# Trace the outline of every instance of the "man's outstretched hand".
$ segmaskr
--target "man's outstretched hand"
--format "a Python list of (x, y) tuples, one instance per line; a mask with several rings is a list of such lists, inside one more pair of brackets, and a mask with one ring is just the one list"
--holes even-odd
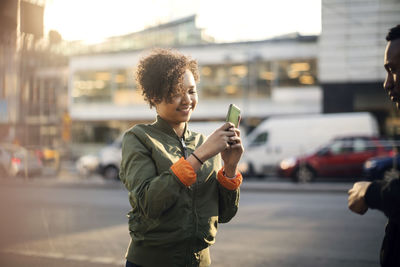
[(356, 182), (353, 186), (353, 188), (348, 191), (349, 196), (348, 199), (348, 206), (350, 210), (358, 214), (362, 215), (366, 213), (368, 209), (368, 207), (365, 200), (365, 195), (368, 188), (371, 183), (372, 182)]

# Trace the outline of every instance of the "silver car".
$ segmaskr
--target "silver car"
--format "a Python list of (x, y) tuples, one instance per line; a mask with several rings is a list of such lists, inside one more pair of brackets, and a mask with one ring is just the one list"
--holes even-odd
[(77, 160), (75, 165), (78, 172), (82, 177), (87, 177), (94, 173), (98, 173), (102, 175), (106, 179), (115, 180), (119, 180), (119, 169), (121, 161), (122, 147), (122, 135), (113, 142), (113, 143), (102, 148), (99, 151), (96, 155), (92, 154), (84, 155)]
[(42, 174), (43, 166), (39, 156), (32, 150), (28, 150), (22, 146), (11, 144), (0, 144), (0, 175), (5, 176), (9, 176), (13, 177), (18, 176), (23, 176), (30, 177), (36, 175)]

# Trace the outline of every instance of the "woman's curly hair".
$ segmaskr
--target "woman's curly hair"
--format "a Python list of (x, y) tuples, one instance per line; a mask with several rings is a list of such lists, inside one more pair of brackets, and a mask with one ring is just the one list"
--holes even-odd
[(179, 51), (168, 49), (159, 49), (153, 49), (149, 55), (141, 59), (137, 67), (136, 74), (136, 80), (139, 87), (142, 91), (142, 94), (151, 107), (163, 101), (170, 102), (174, 96), (180, 93), (182, 89), (183, 75), (186, 70), (190, 70), (192, 73), (196, 82), (200, 81), (199, 80), (198, 66), (195, 60), (178, 52)]

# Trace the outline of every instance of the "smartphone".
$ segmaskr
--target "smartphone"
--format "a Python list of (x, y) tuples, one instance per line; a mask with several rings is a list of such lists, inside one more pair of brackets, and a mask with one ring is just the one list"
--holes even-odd
[(236, 105), (232, 104), (230, 104), (229, 107), (228, 112), (226, 117), (226, 121), (229, 122), (233, 123), (235, 126), (235, 128), (238, 128), (240, 121), (240, 110)]

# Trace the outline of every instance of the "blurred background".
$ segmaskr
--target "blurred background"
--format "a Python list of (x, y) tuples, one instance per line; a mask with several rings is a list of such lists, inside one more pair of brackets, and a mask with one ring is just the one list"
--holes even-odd
[(127, 192), (118, 180), (118, 171), (121, 158), (121, 137), (124, 131), (138, 123), (153, 122), (156, 110), (149, 109), (135, 83), (134, 71), (139, 59), (154, 47), (174, 48), (198, 60), (201, 78), (198, 85), (199, 103), (190, 123), (190, 128), (208, 135), (224, 121), (229, 104), (234, 103), (242, 109), (241, 129), (246, 151), (239, 167), (246, 178), (243, 184), (240, 211), (233, 221), (221, 231), (217, 245), (213, 247), (213, 266), (378, 266), (380, 245), (385, 219), (381, 213), (372, 211), (362, 218), (347, 211), (347, 191), (356, 179), (390, 179), (399, 175), (400, 157), (397, 152), (400, 123), (398, 112), (383, 91), (382, 84), (385, 78), (383, 59), (387, 31), (399, 23), (400, 0), (266, 0), (262, 1), (160, 0), (0, 0), (0, 211), (0, 266), (122, 266), (124, 252), (129, 239), (125, 215), (129, 208)]
[(135, 1), (66, 1), (60, 0), (36, 1), (2, 0), (0, 6), (0, 141), (37, 149), (45, 156), (73, 160), (95, 151), (118, 138), (122, 132), (136, 123), (153, 121), (155, 112), (147, 107), (134, 81), (134, 69), (141, 55), (152, 47), (173, 47), (196, 58), (200, 66), (201, 78), (199, 89), (200, 104), (192, 117), (192, 121), (220, 121), (224, 119), (227, 105), (232, 102), (242, 107), (242, 127), (247, 134), (263, 120), (276, 116), (298, 114), (310, 114), (367, 111), (378, 120), (381, 135), (397, 136), (399, 121), (391, 104), (381, 89), (385, 74), (382, 64), (385, 42), (384, 38), (389, 28), (398, 23), (399, 1), (338, 1), (332, 0), (288, 1), (248, 1), (244, 3), (228, 1), (149, 1), (142, 3)]

